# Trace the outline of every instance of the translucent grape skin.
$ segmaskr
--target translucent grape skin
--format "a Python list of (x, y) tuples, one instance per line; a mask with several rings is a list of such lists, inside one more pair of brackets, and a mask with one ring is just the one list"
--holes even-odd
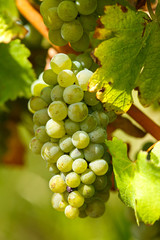
[(89, 166), (92, 171), (97, 175), (100, 176), (105, 174), (108, 170), (108, 166), (107, 162), (103, 159), (98, 159), (96, 160), (95, 160), (91, 162), (90, 162)]
[(80, 22), (81, 22), (83, 27), (85, 31), (89, 32), (94, 31), (94, 30), (96, 26), (96, 21), (98, 18), (97, 14), (93, 13), (89, 15), (80, 15)]
[(98, 101), (96, 97), (96, 93), (93, 92), (93, 93), (86, 91), (84, 94), (84, 101), (87, 105), (92, 106), (96, 106), (94, 105), (98, 104), (99, 101)]
[(43, 143), (44, 143), (50, 140), (50, 139), (46, 132), (45, 127), (46, 126), (42, 126), (38, 127), (35, 131), (35, 137)]
[(44, 22), (46, 26), (52, 30), (56, 30), (60, 29), (63, 23), (63, 22), (59, 17), (57, 11), (57, 7), (51, 7), (53, 8), (49, 8), (47, 12), (43, 17)]
[(66, 104), (62, 101), (55, 101), (51, 103), (48, 108), (48, 114), (53, 120), (57, 121), (61, 121), (67, 117), (68, 109)]
[(80, 89), (82, 88), (76, 85), (72, 85), (70, 86), (69, 86), (64, 89), (63, 96), (64, 101), (68, 104), (71, 104), (79, 102), (83, 99), (84, 93), (82, 89)]
[(81, 102), (77, 102), (79, 103), (76, 103), (69, 105), (68, 110), (68, 116), (72, 121), (76, 122), (80, 122), (82, 121), (87, 117), (88, 113), (88, 109), (85, 103)]
[(99, 159), (103, 156), (104, 152), (104, 148), (101, 144), (97, 144), (91, 143), (87, 146), (88, 147), (84, 149), (84, 155), (86, 160), (90, 162), (91, 161), (98, 159)]
[(91, 67), (93, 63), (93, 59), (91, 58), (90, 54), (86, 52), (87, 53), (83, 53), (81, 54), (76, 57), (76, 61), (80, 62), (82, 64), (83, 68), (91, 69), (89, 68)]
[(80, 86), (83, 90), (83, 91), (87, 91), (87, 88), (89, 80), (93, 74), (93, 72), (89, 71), (91, 70), (85, 69), (81, 71), (76, 75), (77, 79), (77, 83), (76, 84)]
[(105, 175), (99, 176), (97, 176), (95, 182), (93, 184), (97, 192), (98, 191), (102, 191), (106, 186), (108, 182), (108, 179), (106, 173)]
[[(64, 46), (68, 43), (67, 42), (66, 40), (62, 38), (61, 34), (61, 30), (60, 29), (56, 30), (52, 30), (50, 29), (48, 34), (49, 38), (49, 39), (51, 42), (52, 43), (55, 45), (60, 46)], [(57, 71), (56, 73), (58, 73)]]
[(51, 94), (51, 90), (53, 90), (49, 87), (46, 87), (42, 89), (40, 95), (41, 98), (48, 104), (52, 103), (51, 102), (51, 98), (50, 96)]
[(74, 219), (78, 217), (79, 213), (79, 212), (78, 208), (73, 207), (70, 205), (68, 205), (65, 209), (65, 216), (70, 219)]
[(66, 183), (69, 187), (74, 188), (78, 187), (80, 185), (80, 181), (81, 181), (80, 177), (77, 173), (73, 172), (69, 172), (71, 173), (67, 174), (65, 181), (66, 179)]
[(64, 88), (60, 87), (62, 86), (57, 85), (54, 87), (53, 88), (51, 92), (51, 97), (52, 101), (59, 101), (57, 100), (62, 101), (63, 101), (63, 94)]
[(62, 138), (65, 134), (64, 122), (62, 121), (55, 121), (52, 119), (50, 119), (46, 124), (46, 131), (49, 136), (53, 138)]
[(43, 145), (43, 143), (35, 137), (33, 137), (30, 142), (29, 147), (33, 153), (38, 154), (42, 153), (41, 152), (41, 149)]
[(54, 193), (51, 200), (52, 206), (52, 207), (58, 211), (64, 211), (67, 205), (68, 205), (67, 200), (66, 202), (63, 194), (64, 193)]
[(96, 10), (97, 4), (97, 0), (76, 0), (75, 3), (80, 14), (87, 15), (91, 14), (92, 13)]
[(49, 182), (49, 187), (51, 190), (52, 191), (56, 193), (63, 193), (66, 189), (66, 184), (60, 175), (56, 175), (52, 177)]
[(92, 184), (88, 185), (84, 184), (81, 184), (78, 188), (78, 190), (84, 198), (89, 198), (93, 197), (95, 193), (95, 189), (93, 185)]
[(87, 184), (91, 184), (95, 181), (96, 177), (95, 173), (91, 170), (90, 169), (86, 169), (86, 171), (85, 172), (81, 174), (81, 179), (82, 183)]
[(28, 109), (33, 113), (37, 111), (47, 107), (48, 105), (43, 99), (38, 96), (34, 96), (36, 97), (31, 97), (28, 103)]
[(78, 52), (81, 52), (86, 50), (87, 49), (88, 49), (90, 42), (89, 36), (84, 32), (82, 36), (78, 41), (71, 43), (71, 45), (72, 49), (73, 49)]
[(75, 148), (70, 152), (70, 156), (71, 156), (73, 160), (80, 158), (84, 158), (84, 155), (83, 150), (82, 150)]
[(45, 0), (41, 3), (40, 7), (40, 11), (43, 16), (45, 16), (47, 12), (48, 9), (54, 7), (58, 7), (59, 3), (63, 0)]
[(63, 38), (64, 39), (68, 42), (71, 42), (72, 43), (77, 41), (82, 37), (83, 33), (83, 28), (80, 22), (78, 21), (80, 20), (75, 20), (68, 22), (64, 22), (61, 28), (61, 34)]
[(73, 207), (74, 207), (78, 208), (82, 206), (84, 202), (84, 198), (78, 191), (75, 191), (71, 192), (68, 196), (68, 203)]
[(88, 216), (93, 217), (91, 218), (96, 218), (102, 216), (104, 214), (105, 210), (105, 205), (102, 201), (98, 199), (94, 199), (93, 201), (89, 202), (85, 210)]
[(60, 139), (59, 144), (60, 147), (63, 152), (68, 153), (74, 148), (74, 145), (73, 145), (71, 136), (65, 135), (64, 137)]
[(62, 150), (60, 148), (57, 143), (54, 143), (48, 142), (46, 143), (42, 146), (41, 153), (42, 158), (48, 162), (49, 163), (56, 163), (56, 162), (60, 156), (62, 156), (64, 154)]
[(65, 54), (64, 53), (61, 53), (54, 55), (52, 59), (51, 60), (50, 65), (53, 71), (57, 74), (63, 70), (67, 69), (71, 70), (72, 63), (70, 58)]
[(96, 128), (97, 124), (97, 121), (94, 115), (90, 114), (88, 114), (87, 118), (83, 121), (80, 123), (80, 127), (82, 131), (84, 131), (88, 133), (92, 131)]
[(105, 139), (107, 139), (107, 134), (105, 129), (100, 127), (97, 127), (96, 129), (89, 133), (89, 135), (91, 142), (96, 143), (104, 143)]
[(53, 69), (48, 69), (44, 71), (42, 76), (43, 80), (46, 84), (53, 85), (53, 86), (57, 84), (57, 74), (56, 74), (51, 70)]
[(35, 112), (33, 116), (33, 120), (34, 124), (37, 124), (39, 126), (44, 126), (50, 118), (48, 114), (47, 108), (46, 108), (39, 110)]
[(64, 124), (65, 126), (66, 133), (69, 135), (73, 135), (76, 131), (80, 130), (80, 126), (79, 123), (73, 121), (69, 119), (66, 119)]
[(72, 142), (75, 147), (79, 149), (83, 149), (87, 147), (90, 141), (90, 139), (87, 133), (83, 131), (78, 131), (74, 133), (72, 137)]
[(74, 73), (70, 70), (66, 69), (67, 70), (62, 70), (58, 75), (58, 76), (57, 80), (60, 86), (63, 87), (67, 87), (71, 85), (76, 81), (76, 77)]
[(68, 172), (72, 170), (72, 166), (73, 160), (69, 155), (65, 154), (66, 155), (63, 155), (58, 159), (57, 164), (57, 168), (62, 172)]
[(71, 1), (65, 1), (61, 2), (58, 6), (58, 15), (64, 22), (68, 21), (72, 21), (73, 20), (77, 17), (78, 13), (75, 3)]
[(87, 163), (85, 159), (79, 158), (75, 160), (74, 160), (72, 164), (72, 167), (73, 171), (79, 174), (84, 173), (87, 168)]

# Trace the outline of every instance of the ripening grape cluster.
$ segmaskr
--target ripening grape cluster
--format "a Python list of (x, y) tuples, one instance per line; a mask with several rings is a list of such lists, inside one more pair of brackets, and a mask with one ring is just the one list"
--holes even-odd
[(88, 49), (90, 40), (89, 39), (89, 33), (94, 31), (96, 26), (96, 22), (98, 18), (99, 14), (102, 14), (102, 10), (104, 6), (104, 0), (64, 0), (43, 0), (42, 5), (41, 3), (40, 10), (45, 24), (49, 29), (49, 38), (52, 43), (58, 46), (64, 46), (69, 42), (72, 48), (76, 51), (83, 51)]
[[(54, 56), (50, 63), (50, 69), (44, 71), (42, 76), (43, 80), (38, 80), (33, 84), (32, 89), (33, 96), (29, 101), (28, 105), (29, 109), (33, 114), (33, 118), (35, 135), (30, 142), (30, 149), (35, 153), (40, 154), (46, 162), (49, 169), (53, 175), (49, 182), (49, 188), (53, 191), (52, 202), (52, 207), (59, 211), (63, 211), (68, 219), (73, 219), (79, 216), (83, 218), (89, 216), (94, 218), (102, 215), (105, 210), (105, 203), (109, 197), (110, 180), (111, 172), (110, 156), (106, 149), (104, 142), (107, 137), (106, 131), (106, 127), (109, 122), (109, 115), (104, 112), (102, 104), (96, 99), (96, 95), (87, 91), (88, 82), (93, 73), (92, 71), (86, 68), (86, 64), (92, 65), (90, 61), (83, 61), (84, 66), (80, 61), (72, 60), (67, 54), (59, 53)], [(87, 59), (88, 55), (84, 53), (80, 56), (75, 59)]]

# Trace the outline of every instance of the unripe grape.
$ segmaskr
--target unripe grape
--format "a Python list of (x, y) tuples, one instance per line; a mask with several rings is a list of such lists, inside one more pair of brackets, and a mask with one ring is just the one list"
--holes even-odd
[(87, 133), (83, 131), (78, 131), (74, 133), (72, 137), (72, 142), (75, 147), (79, 149), (82, 149), (87, 147), (90, 141), (90, 139)]
[(51, 190), (52, 191), (56, 193), (63, 193), (66, 189), (66, 184), (65, 182), (60, 175), (56, 175), (52, 177), (49, 182), (49, 186)]
[(79, 103), (76, 103), (69, 105), (68, 110), (68, 116), (72, 121), (76, 122), (80, 122), (82, 121), (87, 117), (88, 113), (88, 109), (86, 104), (82, 102), (77, 102)]
[(52, 119), (50, 119), (46, 124), (46, 131), (49, 136), (53, 138), (60, 138), (64, 136), (65, 134), (64, 122), (62, 121), (55, 121)]

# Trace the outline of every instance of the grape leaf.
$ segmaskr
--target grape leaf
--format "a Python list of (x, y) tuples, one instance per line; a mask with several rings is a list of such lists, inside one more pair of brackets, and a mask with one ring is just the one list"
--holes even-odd
[(9, 99), (13, 100), (19, 96), (19, 97), (23, 96), (28, 97), (30, 96), (30, 88), (31, 84), (35, 79), (35, 75), (32, 68), (31, 64), (27, 58), (29, 57), (30, 53), (30, 52), (24, 45), (20, 43), (20, 40), (15, 40), (7, 44), (0, 44), (0, 64), (1, 68), (0, 75), (0, 104), (2, 104)]
[[(130, 107), (132, 103), (132, 90), (137, 87), (139, 87), (141, 94), (141, 102), (146, 105), (150, 104), (154, 101), (160, 98), (160, 78), (158, 79), (160, 72), (159, 52), (160, 48), (160, 37), (160, 30), (159, 23), (151, 20), (147, 14), (143, 12), (136, 12), (129, 8), (119, 5), (105, 6), (105, 15), (101, 17), (99, 25), (95, 32), (95, 37), (104, 41), (100, 43), (98, 47), (95, 49), (94, 54), (101, 66), (92, 76), (89, 83), (89, 91), (96, 92), (97, 98), (104, 103), (105, 108), (109, 111), (113, 110), (117, 113), (122, 113), (127, 111)], [(152, 64), (150, 64), (152, 60)]]
[(160, 162), (160, 142), (158, 142), (152, 150), (150, 156), (150, 161), (147, 157), (148, 153), (143, 151), (140, 151), (137, 157), (137, 160), (133, 162), (128, 158), (127, 153), (127, 145), (117, 138), (113, 138), (113, 141), (106, 141), (106, 145), (107, 145), (112, 156), (113, 169), (115, 176), (117, 186), (119, 190), (120, 196), (123, 202), (128, 206), (134, 209), (137, 222), (142, 221), (146, 224), (154, 224), (154, 222), (160, 218), (160, 193), (159, 189), (160, 183), (160, 167), (158, 163)]

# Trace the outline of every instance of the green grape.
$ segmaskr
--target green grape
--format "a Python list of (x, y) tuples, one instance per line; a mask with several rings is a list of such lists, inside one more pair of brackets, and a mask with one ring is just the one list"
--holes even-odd
[(99, 176), (97, 176), (95, 181), (93, 185), (94, 185), (96, 191), (102, 191), (106, 186), (108, 182), (108, 179), (106, 173), (105, 175)]
[(98, 160), (93, 160), (95, 161), (90, 162), (89, 166), (92, 171), (97, 175), (100, 176), (105, 174), (108, 170), (108, 163), (103, 159), (96, 159)]
[[(76, 55), (72, 53), (68, 53), (70, 54), (67, 54), (69, 58), (73, 61), (75, 61), (76, 57)], [(72, 70), (72, 69), (71, 68), (71, 70)]]
[(97, 63), (93, 62), (90, 68), (91, 71), (94, 72), (98, 69), (96, 68), (99, 68), (99, 65)]
[(42, 80), (38, 79), (34, 81), (31, 86), (31, 92), (33, 96), (40, 96), (40, 93), (43, 88), (49, 86)]
[(109, 192), (108, 185), (106, 188), (101, 191), (95, 193), (97, 194), (94, 196), (104, 202), (107, 202), (109, 198), (110, 194)]
[(87, 217), (87, 215), (85, 211), (79, 211), (79, 218), (83, 218)]
[(85, 198), (89, 198), (93, 197), (93, 196), (95, 193), (95, 189), (93, 185), (91, 185), (81, 184), (78, 188), (78, 190), (83, 197)]
[(80, 177), (77, 173), (73, 172), (69, 172), (71, 173), (67, 174), (65, 181), (66, 179), (66, 183), (69, 187), (74, 188), (78, 187), (80, 185), (80, 181), (81, 181)]
[(27, 32), (22, 42), (29, 48), (40, 48), (41, 46), (42, 36), (31, 24), (28, 24), (24, 25), (24, 26), (27, 31)]
[(33, 116), (33, 120), (34, 124), (37, 124), (39, 126), (44, 126), (50, 118), (49, 119), (47, 108), (43, 109), (40, 110), (35, 112)]
[(89, 15), (80, 15), (80, 19), (79, 19), (85, 31), (90, 32), (94, 31), (96, 27), (96, 22), (98, 18), (97, 14), (93, 13)]
[(50, 141), (53, 143), (58, 143), (59, 141), (59, 139), (54, 138), (50, 138)]
[(73, 49), (78, 52), (81, 52), (87, 50), (89, 48), (90, 40), (88, 35), (84, 32), (82, 36), (78, 41), (71, 43), (71, 45), (72, 49)]
[(98, 104), (97, 104), (94, 106), (92, 106), (92, 110), (95, 111), (103, 111), (104, 109), (102, 104), (99, 100)]
[(77, 17), (78, 13), (75, 3), (71, 1), (65, 1), (61, 2), (58, 6), (58, 15), (64, 22), (68, 21), (72, 21), (73, 20)]
[(59, 101), (57, 100), (62, 101), (63, 101), (63, 94), (64, 88), (60, 87), (62, 86), (57, 85), (54, 87), (53, 88), (51, 92), (51, 97), (52, 101)]
[(83, 131), (79, 131), (75, 132), (72, 136), (72, 142), (75, 147), (79, 149), (82, 149), (87, 147), (90, 141), (90, 139), (87, 133)]
[(80, 20), (75, 20), (68, 22), (64, 22), (61, 28), (61, 32), (62, 38), (66, 40), (68, 42), (72, 42), (70, 43), (76, 42), (82, 37), (83, 33), (83, 28), (80, 22), (78, 21)]
[(67, 116), (68, 109), (66, 104), (64, 102), (60, 101), (55, 101), (51, 103), (48, 108), (48, 114), (52, 119), (56, 121), (60, 121), (66, 118)]
[(71, 159), (72, 158), (74, 160), (80, 158), (84, 158), (83, 150), (82, 150), (75, 148), (70, 152)]
[(46, 143), (42, 146), (41, 153), (42, 158), (48, 162), (49, 164), (52, 163), (56, 163), (56, 162), (59, 158), (61, 156), (64, 154), (60, 148), (57, 143), (54, 143), (48, 142)]
[(87, 105), (83, 102), (80, 102), (76, 103), (69, 105), (68, 110), (68, 116), (72, 121), (76, 122), (80, 122), (84, 120), (87, 116), (88, 114), (88, 110)]
[(68, 196), (68, 203), (73, 207), (79, 208), (80, 207), (84, 204), (84, 198), (78, 191), (75, 191), (71, 192)]
[(105, 205), (102, 201), (98, 199), (94, 199), (93, 201), (89, 202), (85, 210), (88, 216), (93, 217), (91, 218), (96, 218), (102, 216), (104, 214), (105, 210)]
[(31, 97), (28, 103), (28, 109), (33, 113), (37, 111), (47, 107), (48, 105), (43, 99), (38, 96), (33, 96), (35, 97)]
[(84, 93), (82, 89), (80, 89), (82, 88), (76, 85), (71, 85), (64, 89), (63, 96), (64, 101), (68, 104), (71, 104), (79, 102), (83, 99)]
[(51, 96), (51, 90), (53, 90), (49, 87), (46, 87), (42, 89), (40, 95), (40, 96), (46, 103), (50, 104), (52, 100), (51, 99), (50, 94)]
[(92, 13), (96, 10), (97, 6), (97, 0), (76, 0), (75, 3), (77, 7), (79, 13), (84, 15), (88, 15)]
[(54, 55), (52, 59), (51, 60), (50, 64), (53, 71), (57, 74), (58, 74), (63, 70), (67, 69), (71, 70), (72, 62), (70, 58), (65, 54), (64, 53), (60, 53), (55, 55)]
[(93, 72), (89, 71), (91, 70), (85, 69), (81, 71), (75, 76), (77, 77), (77, 81), (76, 84), (80, 86), (83, 90), (83, 91), (87, 91), (88, 84), (89, 80), (93, 74)]
[(73, 145), (71, 136), (66, 135), (60, 139), (59, 144), (60, 147), (63, 152), (67, 153), (71, 151), (74, 147)]
[(117, 117), (116, 113), (112, 111), (110, 111), (105, 114), (107, 114), (109, 119), (109, 123), (113, 122), (113, 120), (114, 122)]
[(79, 213), (79, 212), (78, 208), (73, 207), (69, 205), (65, 208), (65, 216), (70, 219), (74, 219), (78, 217)]
[(96, 129), (89, 133), (89, 135), (91, 142), (96, 143), (104, 143), (105, 139), (107, 139), (107, 135), (106, 130), (100, 127), (97, 127)]
[(65, 182), (60, 175), (55, 175), (50, 179), (49, 183), (49, 187), (51, 190), (52, 191), (56, 193), (63, 193), (66, 189), (66, 184)]
[[(59, 46), (65, 46), (67, 43), (67, 41), (62, 38), (61, 33), (61, 29), (57, 29), (59, 30), (49, 30), (48, 37), (49, 35), (49, 40), (50, 40), (52, 44)], [(54, 72), (57, 73), (58, 75), (58, 72)]]
[(75, 75), (80, 71), (83, 69), (83, 68), (80, 62), (73, 60), (72, 61), (72, 66), (71, 70), (73, 71)]
[(34, 134), (36, 130), (36, 129), (40, 127), (40, 125), (35, 124), (34, 123), (33, 128)]
[(79, 123), (75, 122), (71, 121), (73, 120), (67, 119), (66, 118), (64, 125), (65, 123), (65, 129), (67, 134), (69, 135), (73, 135), (76, 131), (80, 130), (80, 126)]
[(79, 174), (80, 174), (86, 171), (87, 167), (87, 163), (85, 159), (79, 158), (75, 160), (74, 159), (72, 166), (73, 171)]
[(48, 167), (49, 172), (50, 172), (54, 175), (59, 174), (59, 170), (56, 165), (55, 163), (50, 163), (49, 162)]
[(91, 67), (93, 63), (93, 59), (91, 57), (89, 53), (85, 53), (81, 54), (76, 57), (76, 61), (79, 61), (82, 65), (84, 68), (90, 69), (90, 67)]
[(46, 131), (49, 136), (53, 138), (62, 138), (65, 134), (64, 122), (62, 121), (55, 121), (52, 119), (50, 119), (46, 124)]
[(81, 179), (82, 183), (87, 184), (91, 184), (95, 181), (96, 177), (95, 173), (91, 170), (89, 169), (88, 169), (83, 173), (81, 175)]
[(40, 11), (43, 16), (45, 16), (49, 8), (58, 7), (59, 3), (63, 0), (45, 0), (41, 3), (40, 7)]
[(68, 205), (67, 201), (65, 201), (64, 196), (62, 193), (54, 193), (51, 200), (52, 206), (52, 207), (58, 211), (64, 211), (67, 205)]
[[(60, 175), (64, 181), (65, 181), (65, 180), (67, 173), (63, 172), (60, 172)], [(68, 193), (68, 192), (67, 191), (67, 193)]]
[(45, 126), (42, 126), (38, 127), (35, 131), (35, 137), (43, 143), (48, 142), (50, 139), (46, 132)]
[(49, 8), (46, 14), (46, 15), (43, 16), (43, 19), (45, 24), (48, 28), (52, 30), (56, 30), (60, 29), (63, 23), (63, 22), (59, 17), (57, 11), (57, 7), (51, 7), (53, 8)]
[(91, 106), (95, 106), (94, 105), (98, 104), (99, 101), (98, 101), (96, 97), (96, 93), (92, 92), (90, 92), (86, 91), (84, 94), (84, 101), (87, 105)]
[(67, 70), (62, 70), (58, 75), (58, 76), (57, 80), (59, 84), (61, 87), (65, 87), (65, 88), (73, 84), (75, 84), (73, 83), (77, 80), (75, 75), (71, 70), (65, 69)]
[(73, 160), (69, 155), (65, 154), (63, 155), (58, 159), (57, 164), (57, 168), (62, 172), (68, 172), (72, 170), (72, 166)]
[(103, 159), (105, 159), (105, 161), (109, 164), (110, 164), (112, 159), (110, 154), (108, 153), (110, 152), (105, 151), (104, 156), (103, 154)]
[(97, 127), (97, 123), (96, 119), (93, 115), (89, 114), (85, 120), (80, 123), (80, 126), (81, 130), (87, 132), (87, 133), (92, 131)]
[(51, 70), (53, 69), (48, 69), (43, 72), (43, 76), (42, 76), (45, 83), (50, 85), (54, 85), (53, 86), (57, 84), (57, 74), (56, 74)]
[(103, 156), (104, 152), (104, 147), (100, 144), (98, 144), (90, 143), (87, 148), (84, 149), (84, 155), (86, 160), (90, 162), (91, 161), (98, 159), (99, 159)]
[(109, 122), (109, 120), (108, 115), (104, 112), (100, 111), (96, 111), (91, 114), (94, 115), (96, 117), (98, 125), (104, 128), (106, 128)]
[(33, 137), (30, 142), (29, 145), (29, 147), (33, 153), (38, 154), (42, 153), (41, 152), (41, 149), (43, 145), (43, 143), (35, 137)]

